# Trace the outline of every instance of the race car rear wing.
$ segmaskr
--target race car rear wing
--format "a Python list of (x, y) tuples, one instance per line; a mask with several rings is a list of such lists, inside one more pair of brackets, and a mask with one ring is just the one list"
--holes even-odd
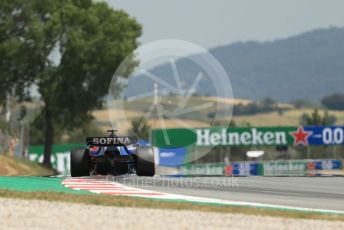
[(89, 146), (126, 146), (134, 144), (136, 144), (137, 140), (136, 137), (122, 136), (116, 136), (114, 137), (87, 137), (86, 140), (86, 144)]

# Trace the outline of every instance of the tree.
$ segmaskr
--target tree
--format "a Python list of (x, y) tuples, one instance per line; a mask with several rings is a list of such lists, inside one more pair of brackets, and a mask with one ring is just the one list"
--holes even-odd
[(264, 98), (261, 102), (261, 103), (264, 108), (270, 108), (275, 107), (277, 103), (271, 98), (269, 97)]
[(336, 117), (333, 115), (329, 115), (328, 111), (327, 110), (325, 111), (323, 116), (322, 117), (317, 108), (312, 113), (311, 115), (304, 113), (301, 117), (301, 124), (304, 125), (334, 125), (336, 122)]
[(326, 108), (336, 110), (344, 110), (344, 94), (343, 94), (336, 93), (329, 96), (324, 97), (321, 102)]
[(313, 102), (302, 99), (298, 99), (293, 101), (290, 103), (294, 105), (293, 106), (297, 109), (306, 108), (311, 108), (316, 106), (317, 105)]
[(1, 89), (0, 94), (0, 105), (4, 107), (7, 95), (16, 96), (16, 99), (22, 100), (27, 99), (28, 91), (24, 89), (30, 84), (30, 80), (34, 75), (35, 70), (38, 70), (34, 60), (30, 56), (32, 48), (30, 48), (29, 41), (25, 41), (23, 40), (27, 32), (26, 30), (30, 16), (29, 1), (18, 0), (14, 1), (4, 0), (0, 2), (0, 85)]
[(145, 140), (149, 140), (150, 131), (151, 127), (148, 124), (146, 120), (143, 119), (145, 118), (142, 118), (138, 119), (133, 119), (131, 123), (132, 129), (134, 132), (130, 134), (138, 136), (138, 138), (144, 139)]
[(327, 110), (324, 113), (324, 115), (322, 121), (322, 125), (335, 125), (335, 124), (337, 120), (336, 116), (332, 115), (329, 114)]
[[(107, 93), (113, 73), (122, 61), (126, 57), (138, 46), (137, 38), (141, 35), (141, 27), (134, 19), (129, 17), (125, 12), (112, 9), (105, 2), (88, 0), (33, 0), (29, 1), (23, 0), (2, 0), (0, 7), (0, 32), (5, 31), (6, 33), (1, 33), (1, 48), (6, 51), (0, 58), (1, 68), (7, 73), (12, 73), (11, 68), (18, 70), (10, 76), (1, 76), (1, 85), (12, 84), (18, 89), (26, 89), (34, 83), (37, 87), (44, 105), (38, 119), (42, 120), (44, 131), (44, 165), (51, 167), (50, 158), (56, 127), (62, 127), (67, 130), (71, 130), (91, 121), (90, 111), (102, 106), (104, 97)], [(123, 73), (123, 77), (127, 77), (136, 63), (135, 58), (131, 56), (133, 65)], [(21, 64), (23, 56), (29, 57), (28, 64)], [(12, 48), (5, 50), (6, 43), (14, 44)], [(12, 65), (5, 67), (9, 55)], [(11, 32), (12, 27), (18, 32)], [(19, 95), (23, 98), (29, 94)], [(21, 78), (20, 85), (16, 82)], [(117, 94), (120, 89), (117, 85)]]

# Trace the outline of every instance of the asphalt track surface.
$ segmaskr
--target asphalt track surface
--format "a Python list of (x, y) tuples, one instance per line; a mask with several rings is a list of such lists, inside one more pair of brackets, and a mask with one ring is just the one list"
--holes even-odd
[(307, 208), (326, 209), (344, 211), (344, 177), (316, 177), (312, 178), (308, 177), (237, 177), (233, 178), (223, 177), (203, 177), (179, 178), (156, 176), (152, 178), (131, 176), (113, 177), (115, 181), (128, 186), (145, 189), (153, 191), (177, 194), (221, 199), (235, 201), (255, 202), (268, 204), (293, 206)]

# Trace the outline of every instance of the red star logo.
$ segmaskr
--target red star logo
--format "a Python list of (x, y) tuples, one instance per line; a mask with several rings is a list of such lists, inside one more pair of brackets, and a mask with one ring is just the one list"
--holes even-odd
[(294, 138), (294, 145), (302, 144), (304, 145), (308, 145), (308, 137), (313, 133), (310, 131), (305, 131), (303, 127), (304, 126), (298, 127), (298, 130), (295, 132), (290, 132), (290, 133)]

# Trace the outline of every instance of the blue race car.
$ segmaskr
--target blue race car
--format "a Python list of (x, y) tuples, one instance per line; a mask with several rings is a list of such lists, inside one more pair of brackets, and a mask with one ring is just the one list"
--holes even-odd
[(90, 137), (86, 138), (86, 148), (76, 148), (71, 151), (70, 161), (71, 175), (73, 177), (96, 175), (109, 175), (107, 174), (117, 175), (131, 173), (135, 173), (139, 176), (154, 176), (155, 172), (154, 153), (153, 148), (149, 146), (139, 146), (137, 143), (136, 138), (125, 136), (119, 136), (115, 135), (116, 130), (108, 130), (110, 136), (104, 137)]

